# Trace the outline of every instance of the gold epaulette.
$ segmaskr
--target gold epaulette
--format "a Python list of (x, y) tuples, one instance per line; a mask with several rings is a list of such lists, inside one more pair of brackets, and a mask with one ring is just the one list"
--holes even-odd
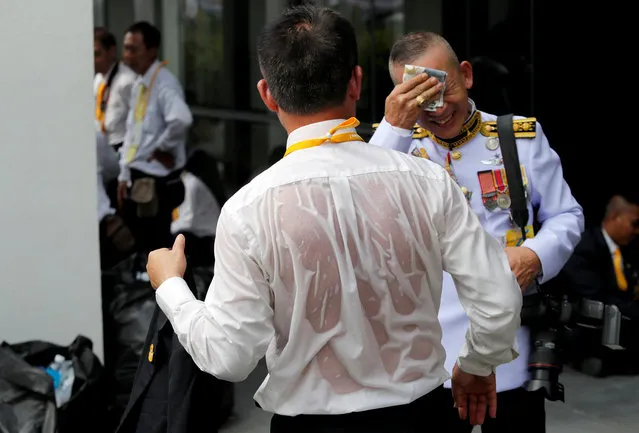
[[(513, 119), (513, 129), (516, 138), (536, 138), (536, 118), (532, 117), (531, 118)], [(490, 121), (488, 122), (483, 122), (480, 130), (482, 135), (489, 137), (498, 137), (496, 121)]]
[(420, 139), (429, 136), (430, 134), (427, 130), (417, 124), (413, 127), (413, 133), (412, 138), (415, 139)]
[[(417, 124), (413, 127), (413, 133), (412, 138), (415, 139), (420, 139), (425, 137), (429, 135), (429, 132)], [(371, 125), (373, 129), (377, 129), (379, 125), (379, 123), (375, 123)]]

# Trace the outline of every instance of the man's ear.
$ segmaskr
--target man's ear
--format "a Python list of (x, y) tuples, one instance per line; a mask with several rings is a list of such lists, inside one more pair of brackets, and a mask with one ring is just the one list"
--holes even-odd
[(355, 100), (359, 100), (361, 92), (363, 76), (363, 71), (360, 66), (356, 66), (353, 70), (351, 79), (349, 83), (348, 92), (349, 97)]
[(470, 62), (466, 61), (462, 61), (459, 66), (462, 77), (464, 81), (464, 85), (466, 89), (471, 89), (473, 84), (473, 75), (472, 66)]
[(262, 100), (267, 108), (271, 111), (277, 113), (279, 109), (279, 107), (275, 101), (269, 89), (265, 79), (260, 79), (257, 84), (257, 89), (259, 93)]

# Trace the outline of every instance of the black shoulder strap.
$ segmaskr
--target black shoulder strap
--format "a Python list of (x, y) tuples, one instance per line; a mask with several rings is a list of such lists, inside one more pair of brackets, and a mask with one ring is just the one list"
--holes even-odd
[(528, 222), (529, 215), (523, 182), (521, 170), (513, 127), (513, 114), (507, 114), (497, 117), (497, 126), (499, 141), (509, 189), (511, 202), (511, 215), (514, 222), (522, 231), (523, 240), (526, 240), (525, 228)]
[(106, 104), (110, 96), (110, 89), (112, 85), (113, 81), (119, 70), (119, 67), (120, 63), (116, 62), (105, 84), (105, 89), (104, 94), (103, 94), (101, 103), (102, 105), (102, 110), (106, 110)]
[(118, 62), (116, 62), (114, 66), (112, 71), (106, 82), (106, 87), (107, 89), (111, 87), (113, 81), (119, 70), (119, 67), (120, 63)]

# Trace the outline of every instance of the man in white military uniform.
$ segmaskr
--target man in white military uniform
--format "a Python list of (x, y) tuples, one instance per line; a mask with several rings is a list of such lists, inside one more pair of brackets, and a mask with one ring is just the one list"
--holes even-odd
[[(371, 143), (429, 159), (446, 168), (462, 189), (470, 205), (487, 231), (503, 243), (513, 272), (524, 291), (536, 280), (543, 283), (556, 276), (570, 256), (583, 231), (583, 213), (563, 178), (560, 159), (550, 146), (540, 124), (533, 118), (524, 119), (516, 116), (513, 125), (520, 162), (523, 166), (522, 175), (527, 191), (529, 215), (528, 239), (519, 246), (522, 231), (513, 224), (509, 210), (508, 187), (495, 126), (496, 116), (478, 110), (467, 95), (473, 81), (471, 64), (466, 61), (460, 63), (450, 45), (439, 34), (419, 32), (406, 35), (397, 41), (392, 49), (389, 64), (392, 79), (397, 85), (387, 99), (384, 119), (377, 128)], [(531, 342), (528, 328), (521, 328), (518, 333), (520, 357), (510, 363), (496, 368), (499, 413), (496, 419), (488, 419), (482, 427), (483, 432), (524, 432), (539, 433), (545, 431), (544, 393), (528, 392), (522, 387), (529, 378), (528, 363)], [(439, 317), (443, 327), (443, 344), (447, 352), (446, 366), (450, 369), (455, 361), (454, 355), (463, 343), (468, 324), (451, 277), (446, 273)], [(422, 74), (402, 84), (405, 64), (446, 71), (448, 75), (444, 87), (433, 77)], [(451, 408), (449, 432), (469, 432), (472, 427), (459, 422)], [(443, 87), (443, 106), (433, 111), (426, 111), (421, 107), (437, 98)], [(532, 229), (533, 207), (538, 210), (537, 218), (542, 228), (535, 235)]]

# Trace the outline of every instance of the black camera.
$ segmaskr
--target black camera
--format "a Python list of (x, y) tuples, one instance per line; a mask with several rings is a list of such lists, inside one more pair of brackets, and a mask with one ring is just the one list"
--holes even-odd
[(564, 401), (564, 387), (559, 381), (559, 376), (563, 369), (562, 342), (566, 340), (566, 327), (572, 315), (572, 305), (566, 295), (555, 295), (556, 291), (540, 285), (535, 293), (524, 296), (521, 318), (522, 325), (530, 328), (531, 332), (532, 347), (528, 364), (528, 369), (532, 376), (525, 386), (527, 391), (543, 391), (547, 400), (552, 401)]

